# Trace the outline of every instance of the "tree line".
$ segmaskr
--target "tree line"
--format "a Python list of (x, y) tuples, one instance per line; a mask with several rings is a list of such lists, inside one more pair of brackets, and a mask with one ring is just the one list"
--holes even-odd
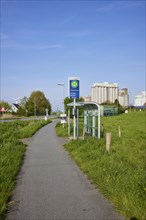
[[(44, 93), (38, 90), (39, 91), (33, 91), (28, 99), (25, 95), (22, 99), (21, 98), (19, 105), (18, 103), (18, 108), (17, 115), (24, 116), (40, 115), (44, 115), (46, 111), (47, 108), (48, 110), (48, 114), (51, 114), (52, 110), (51, 104), (49, 100), (45, 97)], [(7, 102), (1, 101), (0, 104), (0, 108), (3, 107), (4, 107), (9, 110), (11, 109), (11, 107)]]
[(19, 103), (18, 112), (16, 112), (20, 115), (24, 115), (26, 114), (27, 116), (36, 115), (34, 116), (39, 115), (44, 115), (47, 108), (48, 110), (48, 114), (51, 114), (52, 109), (49, 99), (46, 98), (43, 92), (39, 91), (36, 91), (32, 92), (29, 98), (25, 97), (22, 99), (21, 100), (20, 105)]
[[(46, 98), (44, 93), (43, 92), (38, 90), (39, 91), (33, 91), (28, 99), (25, 95), (19, 102), (17, 114), (21, 116), (31, 116), (44, 115), (47, 109), (49, 116), (52, 112), (52, 107), (50, 102), (49, 99)], [(117, 99), (116, 98), (115, 103), (112, 103), (108, 101), (101, 104), (102, 105), (106, 105), (113, 106), (117, 107), (118, 111), (118, 114), (123, 113), (125, 110), (126, 109), (122, 107)], [(73, 102), (73, 99), (71, 99), (68, 97), (67, 96), (64, 100), (65, 110), (66, 115), (68, 113), (68, 109), (72, 109), (72, 107), (67, 106), (67, 104)], [(4, 107), (7, 109), (11, 109), (11, 107), (7, 102), (1, 101), (0, 104), (0, 108), (3, 107)], [(82, 102), (85, 100), (81, 97), (78, 99), (75, 100), (78, 102)], [(81, 115), (83, 114), (83, 110), (81, 107), (79, 110), (79, 115)]]

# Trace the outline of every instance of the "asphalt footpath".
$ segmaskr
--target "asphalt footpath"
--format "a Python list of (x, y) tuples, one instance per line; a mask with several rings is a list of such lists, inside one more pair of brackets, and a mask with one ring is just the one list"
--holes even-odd
[(67, 141), (68, 139), (56, 137), (55, 127), (56, 121), (53, 122), (40, 129), (30, 140), (26, 152), (23, 165), (17, 179), (17, 183), (11, 199), (11, 205), (6, 216), (6, 220), (125, 220), (122, 216), (118, 215), (112, 205), (101, 194), (98, 189), (97, 189), (90, 183), (85, 174), (83, 174), (64, 148), (63, 146)]

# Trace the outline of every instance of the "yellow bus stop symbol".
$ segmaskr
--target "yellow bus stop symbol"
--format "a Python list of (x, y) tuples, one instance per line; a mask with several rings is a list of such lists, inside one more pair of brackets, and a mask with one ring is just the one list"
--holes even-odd
[(71, 82), (71, 86), (74, 88), (77, 88), (78, 86), (78, 81), (74, 80)]

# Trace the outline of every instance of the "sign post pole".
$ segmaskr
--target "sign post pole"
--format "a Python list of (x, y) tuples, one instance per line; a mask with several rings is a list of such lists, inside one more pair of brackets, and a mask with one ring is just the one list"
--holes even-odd
[(75, 140), (76, 138), (76, 99), (74, 97), (74, 102), (73, 113), (74, 115), (73, 116), (73, 120), (74, 124), (73, 122), (74, 126), (74, 130), (73, 128), (74, 131), (73, 136)]
[(69, 95), (70, 99), (73, 99), (73, 123), (74, 126), (73, 131), (73, 138), (76, 139), (77, 126), (76, 113), (77, 115), (76, 108), (76, 99), (80, 98), (79, 97), (79, 79), (80, 81), (79, 77), (69, 77)]
[(68, 136), (70, 136), (70, 109), (68, 109)]

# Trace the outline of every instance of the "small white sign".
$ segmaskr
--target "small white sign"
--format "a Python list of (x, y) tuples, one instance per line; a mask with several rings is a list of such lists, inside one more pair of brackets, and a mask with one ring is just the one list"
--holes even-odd
[(61, 124), (63, 124), (67, 123), (66, 118), (66, 114), (60, 114), (61, 122)]
[(66, 117), (66, 114), (60, 114), (61, 119), (62, 117)]

